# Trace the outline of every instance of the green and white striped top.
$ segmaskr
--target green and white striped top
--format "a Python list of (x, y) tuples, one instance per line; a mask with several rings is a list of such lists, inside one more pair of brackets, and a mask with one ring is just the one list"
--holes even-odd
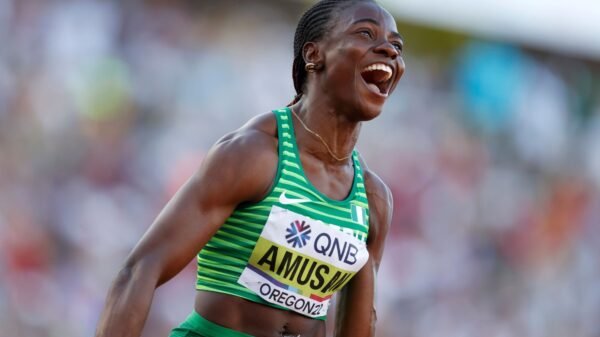
[[(276, 115), (279, 141), (278, 151), (279, 155), (277, 174), (272, 189), (262, 201), (252, 204), (240, 204), (198, 255), (198, 268), (196, 289), (223, 293), (241, 297), (248, 300), (286, 310), (293, 310), (317, 319), (325, 319), (330, 293), (340, 289), (357, 272), (344, 268), (343, 260), (355, 264), (358, 251), (366, 251), (366, 243), (369, 227), (369, 207), (357, 151), (353, 150), (354, 179), (350, 193), (344, 200), (334, 200), (319, 192), (306, 177), (300, 159), (293, 127), (291, 109), (286, 108), (272, 111)], [(268, 288), (255, 288), (244, 286), (240, 276), (249, 267), (272, 282), (270, 286), (278, 285), (290, 290), (266, 294)], [(276, 244), (268, 240), (263, 232), (268, 222), (281, 229), (281, 244)], [(345, 233), (339, 242), (334, 238), (338, 234), (328, 235), (317, 230), (324, 227)], [(285, 211), (291, 221), (279, 217), (273, 213)], [(367, 252), (367, 257), (357, 263), (353, 268), (360, 268), (369, 256)], [(328, 300), (320, 311), (317, 304), (324, 300)], [(309, 306), (310, 299), (316, 299), (315, 306)], [(307, 251), (309, 246), (315, 248), (317, 253)], [(293, 219), (306, 220), (308, 225), (299, 222)], [(328, 261), (337, 256), (340, 261)], [(264, 271), (256, 270), (262, 266)]]

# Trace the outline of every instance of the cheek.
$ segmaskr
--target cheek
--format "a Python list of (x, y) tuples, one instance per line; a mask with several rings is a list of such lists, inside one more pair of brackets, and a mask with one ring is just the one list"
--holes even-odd
[(405, 63), (402, 57), (401, 56), (398, 60), (398, 81), (401, 78), (404, 73), (405, 69)]
[(362, 56), (362, 53), (359, 49), (348, 44), (349, 45), (341, 45), (330, 53), (326, 65), (329, 70), (328, 75), (331, 79), (336, 79), (339, 81), (338, 85), (353, 85), (353, 81), (355, 78), (359, 62)]
[(397, 58), (396, 63), (397, 69), (397, 73), (395, 76), (394, 80), (393, 87), (395, 87), (402, 77), (405, 71), (405, 64), (403, 59), (401, 55), (400, 57)]

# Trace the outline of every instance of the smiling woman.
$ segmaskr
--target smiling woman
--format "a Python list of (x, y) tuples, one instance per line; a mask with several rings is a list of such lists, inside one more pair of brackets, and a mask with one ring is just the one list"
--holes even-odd
[(172, 331), (171, 336), (201, 336), (205, 337), (250, 336), (272, 337), (283, 336), (321, 337), (326, 335), (325, 323), (332, 295), (338, 293), (336, 336), (373, 336), (375, 323), (374, 295), (375, 277), (383, 250), (383, 244), (391, 219), (392, 200), (388, 187), (367, 167), (355, 148), (362, 122), (376, 118), (405, 70), (402, 55), (403, 42), (392, 16), (373, 1), (328, 1), (318, 2), (301, 17), (294, 39), (293, 81), (297, 94), (290, 106), (257, 117), (217, 142), (199, 169), (168, 204), (133, 250), (112, 286), (97, 331), (97, 337), (139, 336), (148, 312), (155, 288), (173, 277), (196, 255), (198, 259), (196, 306), (186, 321)]

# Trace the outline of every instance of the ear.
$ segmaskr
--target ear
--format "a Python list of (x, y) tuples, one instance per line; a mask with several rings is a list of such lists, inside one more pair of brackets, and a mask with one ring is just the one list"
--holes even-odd
[(303, 58), (305, 62), (306, 63), (323, 64), (323, 56), (321, 52), (320, 51), (319, 46), (317, 43), (313, 42), (308, 42), (304, 44), (303, 49)]

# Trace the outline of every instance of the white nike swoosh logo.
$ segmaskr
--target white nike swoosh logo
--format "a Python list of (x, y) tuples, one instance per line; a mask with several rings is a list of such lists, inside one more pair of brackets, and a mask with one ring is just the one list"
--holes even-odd
[(310, 199), (302, 198), (290, 198), (285, 195), (286, 191), (285, 191), (280, 195), (279, 200), (280, 203), (285, 205), (292, 204), (309, 202), (311, 201)]

